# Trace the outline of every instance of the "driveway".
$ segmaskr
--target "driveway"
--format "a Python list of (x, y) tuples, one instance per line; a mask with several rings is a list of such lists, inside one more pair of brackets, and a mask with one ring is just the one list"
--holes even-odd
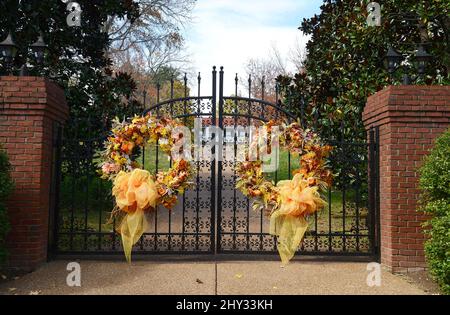
[(366, 282), (368, 274), (366, 263), (331, 262), (317, 262), (295, 261), (283, 269), (278, 262), (269, 261), (202, 262), (194, 263), (181, 262), (175, 263), (137, 261), (129, 265), (124, 262), (94, 261), (79, 261), (81, 269), (81, 287), (69, 287), (65, 281), (70, 272), (66, 270), (68, 261), (53, 261), (43, 266), (34, 272), (0, 284), (0, 294), (42, 294), (46, 295), (65, 294), (154, 294), (199, 295), (229, 294), (244, 295), (260, 294), (265, 295), (290, 294), (300, 295), (309, 294), (362, 294), (366, 295), (379, 294), (427, 294), (423, 290), (408, 281), (402, 276), (394, 275), (382, 269), (380, 286), (369, 287)]

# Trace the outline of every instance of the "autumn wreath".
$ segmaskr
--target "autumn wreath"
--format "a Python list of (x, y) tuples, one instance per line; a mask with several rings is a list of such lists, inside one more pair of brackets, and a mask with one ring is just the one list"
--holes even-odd
[[(307, 218), (324, 207), (326, 203), (319, 192), (332, 184), (332, 174), (327, 165), (326, 159), (332, 150), (331, 146), (323, 144), (319, 136), (311, 130), (305, 130), (297, 123), (278, 125), (271, 121), (258, 128), (252, 138), (245, 156), (245, 161), (237, 164), (237, 173), (238, 177), (236, 187), (246, 196), (253, 199), (255, 210), (265, 211), (270, 218), (270, 234), (277, 236), (278, 244), (278, 251), (284, 265), (288, 263), (298, 248), (308, 227)], [(263, 163), (259, 156), (255, 159), (250, 158), (251, 153), (258, 152), (270, 152), (273, 146), (283, 148), (300, 158), (300, 168), (293, 171), (293, 180), (285, 180), (275, 183), (266, 179), (263, 170)], [(278, 136), (273, 138), (274, 128), (276, 126)]]
[(121, 221), (118, 227), (118, 231), (121, 235), (124, 250), (127, 261), (131, 261), (131, 253), (132, 247), (140, 238), (147, 228), (146, 214), (154, 211), (159, 203), (169, 210), (177, 203), (177, 195), (182, 194), (190, 184), (192, 170), (190, 162), (181, 155), (173, 161), (172, 167), (167, 171), (161, 171), (154, 175), (144, 169), (132, 158), (137, 154), (138, 148), (142, 148), (147, 144), (160, 145), (161, 150), (165, 153), (171, 155), (174, 144), (182, 138), (183, 134), (179, 132), (179, 127), (184, 127), (179, 121), (166, 118), (158, 118), (149, 114), (143, 117), (137, 116), (130, 121), (121, 121), (117, 119), (113, 122), (112, 131), (105, 144), (105, 150), (101, 153), (100, 172), (102, 178), (111, 180), (113, 184), (112, 193), (115, 198), (116, 205), (111, 217), (120, 217)]

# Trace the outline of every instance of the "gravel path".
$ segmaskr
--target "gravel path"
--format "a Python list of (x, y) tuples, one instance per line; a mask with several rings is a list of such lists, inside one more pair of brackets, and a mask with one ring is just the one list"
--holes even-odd
[(67, 287), (66, 278), (69, 273), (66, 269), (67, 261), (52, 261), (36, 271), (14, 280), (0, 283), (0, 294), (134, 294), (148, 294), (203, 295), (224, 294), (250, 295), (255, 294), (294, 294), (298, 295), (307, 294), (427, 294), (422, 290), (405, 280), (404, 277), (394, 275), (386, 271), (382, 270), (382, 283), (380, 287), (369, 287), (366, 283), (367, 272), (365, 263), (315, 262), (297, 261), (282, 269), (278, 262), (247, 261), (243, 262), (227, 262), (171, 263), (139, 261), (129, 265), (123, 262), (81, 261), (81, 287)]

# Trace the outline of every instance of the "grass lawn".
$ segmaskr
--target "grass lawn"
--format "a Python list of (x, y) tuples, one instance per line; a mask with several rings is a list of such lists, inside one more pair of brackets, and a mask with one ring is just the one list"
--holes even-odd
[[(63, 177), (61, 193), (61, 208), (60, 219), (63, 223), (63, 230), (70, 231), (73, 220), (74, 230), (83, 231), (97, 231), (110, 232), (113, 228), (112, 224), (108, 223), (113, 205), (111, 195), (111, 183), (100, 178), (90, 170), (89, 176), (85, 175), (75, 177), (71, 176)], [(355, 228), (357, 220), (359, 222), (359, 228), (364, 230), (367, 216), (367, 208), (363, 200), (357, 200), (361, 192), (351, 190), (344, 192), (333, 189), (323, 194), (329, 205), (319, 213), (312, 220), (311, 229), (323, 232), (331, 231), (336, 232), (342, 231), (345, 223), (345, 232)], [(153, 173), (157, 171), (167, 170), (171, 164), (168, 158), (160, 149), (157, 156), (155, 147), (147, 147), (137, 159), (148, 170)], [(299, 167), (299, 158), (284, 150), (280, 152), (279, 165), (277, 172), (266, 175), (268, 180), (279, 181), (289, 179), (289, 171), (291, 172)], [(155, 162), (158, 158), (158, 170)], [(289, 169), (289, 160), (291, 165)]]

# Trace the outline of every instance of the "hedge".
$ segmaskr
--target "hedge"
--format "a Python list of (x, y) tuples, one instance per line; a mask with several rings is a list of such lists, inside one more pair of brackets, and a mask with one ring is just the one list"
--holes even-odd
[(450, 129), (437, 139), (435, 146), (428, 157), (426, 158), (423, 166), (420, 170), (420, 187), (422, 190), (422, 194), (421, 198), (422, 206), (420, 210), (430, 215), (431, 219), (425, 223), (425, 230), (429, 237), (425, 244), (425, 252), (430, 271), (432, 275), (438, 283), (445, 294), (450, 294)]

